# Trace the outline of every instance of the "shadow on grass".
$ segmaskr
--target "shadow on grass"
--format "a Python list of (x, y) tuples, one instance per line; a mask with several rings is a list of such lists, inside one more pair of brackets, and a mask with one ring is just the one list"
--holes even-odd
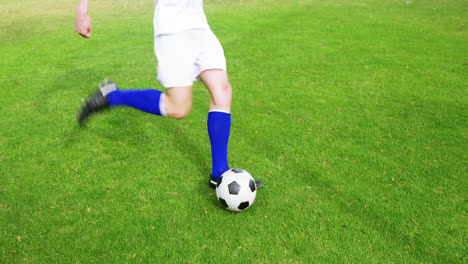
[[(199, 180), (200, 193), (205, 193), (209, 190), (208, 181), (211, 170), (209, 166), (211, 160), (207, 160), (208, 154), (202, 151), (203, 147), (196, 143), (200, 141), (197, 137), (207, 137), (207, 134), (179, 133), (186, 127), (182, 121), (175, 122), (164, 118), (155, 116), (155, 125), (150, 128), (141, 120), (130, 120), (135, 117), (135, 110), (126, 111), (123, 113), (119, 113), (118, 108), (95, 115), (88, 123), (81, 127), (76, 123), (70, 128), (63, 132), (63, 138), (69, 139), (62, 144), (67, 147), (72, 146), (81, 140), (80, 138), (84, 135), (95, 134), (98, 137), (103, 137), (110, 141), (118, 141), (123, 142), (130, 148), (138, 149), (144, 155), (159, 151), (156, 146), (152, 149), (147, 143), (154, 141), (166, 141), (170, 140), (170, 145), (176, 149), (182, 157), (192, 164), (197, 170), (196, 174), (202, 176), (194, 178), (194, 180)], [(150, 134), (147, 129), (155, 129), (157, 132)], [(166, 163), (171, 166), (172, 160), (167, 160)], [(149, 115), (146, 113), (141, 113), (141, 115)], [(98, 126), (92, 123), (100, 123)], [(173, 180), (181, 180), (176, 178)], [(159, 138), (158, 134), (162, 135)]]

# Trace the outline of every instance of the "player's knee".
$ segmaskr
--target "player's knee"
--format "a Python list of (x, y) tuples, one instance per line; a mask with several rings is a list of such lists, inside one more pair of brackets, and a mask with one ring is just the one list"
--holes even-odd
[(225, 98), (226, 102), (230, 103), (229, 104), (230, 106), (232, 99), (232, 88), (229, 83), (224, 87)]
[(176, 119), (183, 119), (187, 117), (191, 111), (192, 105), (190, 104), (184, 104), (186, 105), (181, 105), (173, 107), (172, 111), (171, 111), (168, 113), (167, 113), (169, 117)]
[(191, 94), (189, 95), (183, 93), (181, 94), (174, 93), (174, 91), (172, 91), (172, 95), (168, 93), (164, 99), (166, 113), (167, 117), (173, 118), (176, 119), (183, 119), (188, 116), (192, 108), (192, 101)]
[(216, 106), (220, 108), (230, 108), (232, 99), (232, 88), (229, 83), (227, 83), (220, 86), (215, 90), (217, 90), (213, 95), (213, 100)]
[(189, 114), (190, 113), (190, 109), (188, 110), (180, 110), (174, 113), (172, 117), (173, 118), (178, 119), (182, 119), (186, 118)]

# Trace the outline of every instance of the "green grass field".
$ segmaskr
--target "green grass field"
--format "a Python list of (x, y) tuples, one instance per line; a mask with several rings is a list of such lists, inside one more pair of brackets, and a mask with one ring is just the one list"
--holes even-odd
[(363, 263), (467, 263), (468, 139), (467, 2), (463, 0), (387, 0), (339, 1), (205, 0), (205, 11), (212, 29), (223, 44), (231, 83), (234, 89), (233, 120), (229, 149), (230, 167), (244, 168), (266, 185), (258, 192), (255, 204), (242, 214), (231, 213), (221, 208), (207, 182), (211, 167), (210, 147), (206, 129), (209, 94), (200, 83), (194, 86), (194, 109), (185, 120), (171, 120), (121, 108), (95, 116), (84, 129), (77, 126), (76, 115), (81, 102), (104, 77), (112, 77), (120, 87), (165, 89), (156, 81), (156, 60), (153, 53), (153, 1), (92, 1), (89, 8), (94, 30), (90, 40), (83, 39), (74, 32), (74, 12), (78, 1), (53, 0), (1, 0), (0, 8), (0, 263)]

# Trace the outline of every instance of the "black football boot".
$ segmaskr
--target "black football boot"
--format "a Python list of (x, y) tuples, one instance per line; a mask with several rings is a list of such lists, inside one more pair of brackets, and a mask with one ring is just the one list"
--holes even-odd
[(104, 110), (109, 108), (109, 104), (107, 94), (117, 89), (115, 83), (110, 80), (106, 78), (104, 81), (99, 84), (99, 88), (94, 95), (90, 97), (85, 101), (80, 110), (78, 116), (78, 122), (80, 126), (83, 126), (88, 118), (93, 114)]

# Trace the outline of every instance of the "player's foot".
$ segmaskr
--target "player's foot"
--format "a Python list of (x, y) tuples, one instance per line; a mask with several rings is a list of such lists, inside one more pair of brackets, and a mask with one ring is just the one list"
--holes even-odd
[[(210, 176), (209, 183), (209, 187), (212, 187), (210, 188), (216, 189), (216, 187), (218, 182), (211, 174)], [(256, 186), (257, 189), (263, 186), (263, 185), (262, 181), (258, 180), (255, 180)]]
[(82, 106), (79, 112), (78, 117), (78, 122), (80, 126), (83, 126), (86, 120), (93, 114), (101, 111), (105, 109), (109, 108), (109, 104), (107, 96), (108, 93), (117, 89), (115, 83), (110, 80), (106, 78), (104, 81), (99, 84), (99, 88), (95, 94), (87, 99)]
[(217, 180), (211, 175), (210, 176), (209, 183), (209, 187), (213, 188), (214, 189), (215, 189), (217, 184)]

